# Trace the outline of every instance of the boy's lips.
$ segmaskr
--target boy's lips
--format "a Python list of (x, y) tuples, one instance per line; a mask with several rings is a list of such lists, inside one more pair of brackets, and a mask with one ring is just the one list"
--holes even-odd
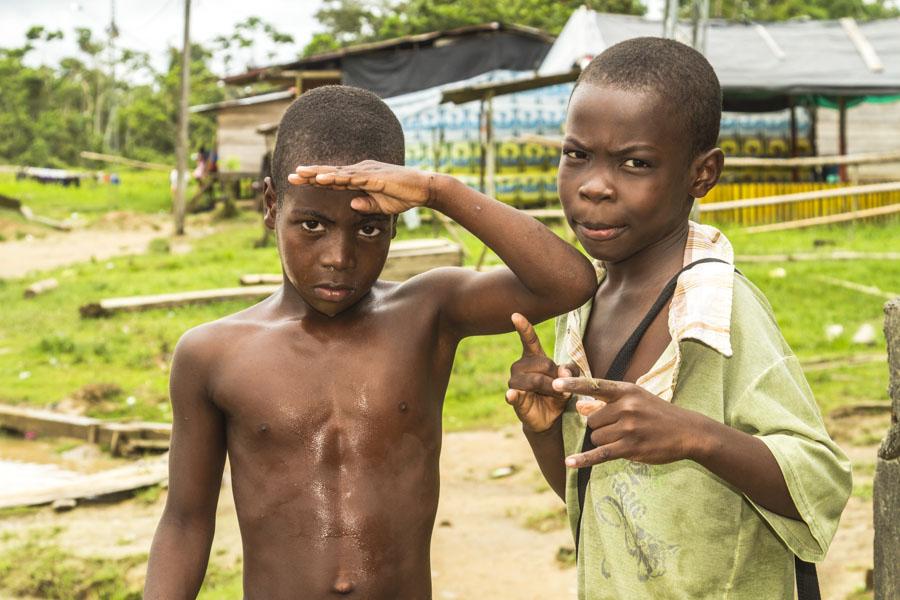
[(590, 239), (600, 241), (606, 241), (614, 239), (620, 236), (627, 228), (627, 226), (617, 226), (604, 223), (587, 223), (575, 221), (576, 226), (584, 236)]
[(330, 302), (341, 302), (350, 296), (353, 292), (354, 288), (345, 285), (323, 284), (313, 287), (313, 292), (319, 299)]

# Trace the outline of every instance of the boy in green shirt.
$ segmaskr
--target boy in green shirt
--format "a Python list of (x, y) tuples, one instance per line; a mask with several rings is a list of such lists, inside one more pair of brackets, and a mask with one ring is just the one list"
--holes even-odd
[(512, 366), (507, 399), (514, 408), (550, 487), (565, 500), (576, 541), (579, 598), (792, 598), (796, 556), (806, 562), (823, 559), (851, 489), (849, 460), (830, 439), (798, 361), (782, 337), (764, 295), (734, 269), (731, 245), (719, 231), (687, 220), (693, 199), (703, 197), (717, 183), (725, 159), (716, 146), (721, 110), (721, 90), (713, 69), (701, 54), (675, 41), (641, 37), (617, 44), (594, 59), (580, 77), (570, 101), (559, 173), (559, 193), (568, 221), (587, 252), (599, 262), (600, 285), (591, 302), (558, 321), (555, 356), (548, 359), (527, 319), (512, 315), (523, 342), (523, 357)]

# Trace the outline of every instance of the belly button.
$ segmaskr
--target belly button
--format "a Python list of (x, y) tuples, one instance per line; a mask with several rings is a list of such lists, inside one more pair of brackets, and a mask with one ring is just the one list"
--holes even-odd
[(262, 423), (258, 428), (258, 432), (260, 433), (264, 433), (268, 431), (270, 426), (266, 423)]
[(405, 412), (408, 410), (408, 406), (406, 402), (400, 402), (398, 406), (400, 412)]
[(333, 592), (343, 595), (350, 594), (354, 590), (354, 586), (352, 582), (345, 580), (338, 580), (333, 586)]

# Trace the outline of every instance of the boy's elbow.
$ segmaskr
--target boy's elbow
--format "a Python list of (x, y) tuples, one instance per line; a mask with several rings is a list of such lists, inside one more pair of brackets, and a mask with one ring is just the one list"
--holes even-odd
[(596, 292), (598, 285), (598, 281), (596, 273), (593, 267), (587, 260), (583, 258), (576, 263), (570, 272), (571, 280), (565, 288), (570, 292), (566, 294), (569, 304), (565, 310), (573, 310), (583, 305), (592, 298)]

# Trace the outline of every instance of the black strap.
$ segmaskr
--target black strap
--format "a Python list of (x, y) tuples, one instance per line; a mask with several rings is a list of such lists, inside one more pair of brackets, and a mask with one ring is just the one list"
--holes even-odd
[[(730, 263), (716, 258), (705, 258), (693, 262), (683, 267), (665, 286), (652, 306), (614, 358), (604, 378), (608, 380), (622, 381), (626, 371), (641, 340), (652, 323), (673, 296), (679, 275), (699, 264), (713, 262)], [(795, 556), (795, 566), (798, 600), (821, 600), (815, 565), (801, 560)], [(587, 487), (591, 478), (592, 467), (583, 467), (578, 469), (577, 478), (577, 487), (579, 512), (575, 532), (576, 561), (578, 554), (582, 519)], [(591, 430), (586, 427), (581, 449), (582, 453), (595, 448), (590, 436)]]
[(801, 560), (799, 557), (795, 556), (795, 574), (798, 600), (821, 600), (820, 592), (816, 568), (815, 564)]

